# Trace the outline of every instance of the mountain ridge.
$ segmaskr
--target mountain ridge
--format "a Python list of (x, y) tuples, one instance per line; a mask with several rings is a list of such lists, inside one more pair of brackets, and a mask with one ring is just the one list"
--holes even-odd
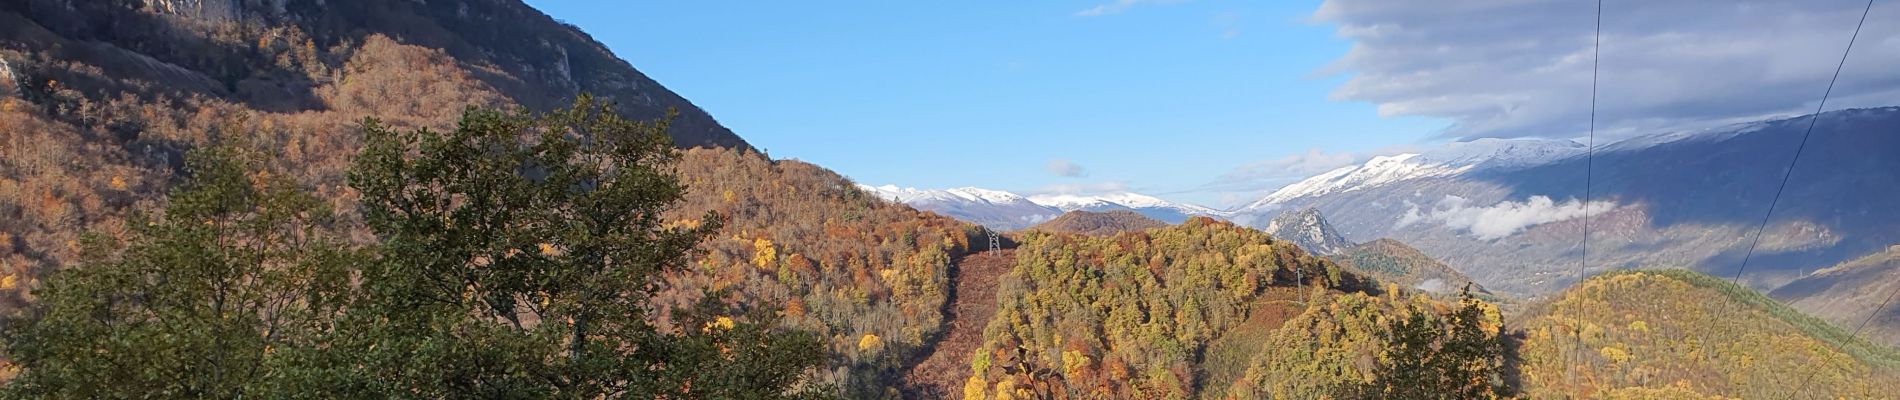
[(919, 209), (941, 213), (952, 217), (1002, 230), (1020, 230), (1055, 218), (1067, 212), (1076, 211), (1104, 212), (1121, 210), (1137, 212), (1147, 217), (1171, 224), (1183, 223), (1191, 217), (1202, 216), (1225, 219), (1229, 216), (1227, 212), (1192, 204), (1171, 201), (1132, 192), (1113, 192), (1088, 195), (1066, 194), (1043, 194), (1026, 196), (1006, 191), (969, 187), (946, 189), (922, 189), (889, 185), (874, 186), (858, 183), (859, 188), (886, 200), (908, 204)]

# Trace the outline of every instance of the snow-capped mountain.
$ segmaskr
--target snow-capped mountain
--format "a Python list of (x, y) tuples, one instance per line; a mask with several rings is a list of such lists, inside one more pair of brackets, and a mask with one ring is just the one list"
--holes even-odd
[(1535, 139), (1503, 139), (1487, 138), (1464, 142), (1450, 143), (1428, 151), (1375, 157), (1363, 164), (1339, 168), (1286, 186), (1253, 203), (1238, 209), (1239, 213), (1261, 212), (1277, 209), (1280, 204), (1299, 198), (1346, 192), (1414, 179), (1453, 176), (1476, 170), (1496, 168), (1519, 168), (1539, 165), (1582, 154), (1586, 150), (1585, 145), (1569, 140)]
[(907, 204), (918, 209), (934, 212), (962, 220), (1004, 230), (1020, 229), (1052, 219), (1062, 214), (1064, 210), (1035, 203), (1023, 196), (1008, 192), (971, 187), (944, 189), (922, 189), (899, 187), (894, 185), (872, 186), (859, 184), (860, 189), (876, 196), (890, 201)]
[(1036, 203), (1066, 211), (1095, 211), (1130, 210), (1170, 224), (1182, 222), (1193, 216), (1206, 216), (1225, 219), (1231, 214), (1225, 212), (1197, 205), (1173, 202), (1150, 196), (1127, 192), (1085, 196), (1077, 195), (1037, 195), (1029, 198)]
[(1362, 164), (1336, 169), (1290, 185), (1237, 211), (1233, 219), (1255, 227), (1267, 227), (1277, 215), (1310, 207), (1319, 209), (1346, 240), (1364, 242), (1385, 238), (1400, 240), (1504, 294), (1544, 295), (1576, 281), (1586, 218), (1591, 232), (1586, 275), (1616, 268), (1680, 266), (1718, 274), (1733, 274), (1745, 254), (1799, 143), (1803, 143), (1810, 122), (1817, 122), (1767, 226), (1758, 250), (1742, 281), (1758, 288), (1772, 288), (1816, 269), (1900, 243), (1900, 213), (1890, 212), (1900, 199), (1900, 133), (1900, 107), (1830, 111), (1814, 119), (1802, 116), (1643, 136), (1597, 146), (1592, 159), (1581, 157), (1586, 148), (1570, 140), (1492, 139), (1451, 144), (1423, 151), (1375, 158)]
[(1123, 192), (1094, 195), (1048, 195), (1024, 196), (1009, 192), (971, 187), (947, 189), (919, 189), (886, 185), (880, 186), (858, 185), (866, 192), (888, 200), (907, 204), (919, 209), (933, 212), (998, 229), (1011, 230), (1021, 229), (1053, 218), (1069, 211), (1103, 211), (1126, 210), (1169, 223), (1179, 223), (1193, 216), (1228, 217), (1227, 213), (1198, 205), (1179, 203), (1137, 193)]

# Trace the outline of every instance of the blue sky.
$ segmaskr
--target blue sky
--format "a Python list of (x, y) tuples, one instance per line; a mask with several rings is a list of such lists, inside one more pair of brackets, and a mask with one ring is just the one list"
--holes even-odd
[(1380, 118), (1371, 103), (1328, 100), (1346, 76), (1319, 73), (1351, 47), (1328, 26), (1310, 20), (1319, 2), (1198, 1), (1194, 2), (999, 2), (978, 7), (959, 2), (629, 2), (612, 4), (565, 0), (534, 0), (529, 3), (556, 18), (581, 27), (645, 73), (704, 108), (744, 138), (778, 158), (796, 158), (825, 166), (863, 183), (935, 188), (976, 186), (1021, 192), (1084, 192), (1119, 188), (1218, 207), (1249, 200), (1261, 187), (1212, 189), (1210, 183), (1246, 165), (1314, 153), (1363, 152), (1429, 138), (1448, 124), (1446, 119), (1423, 117)]
[[(1642, 135), (1812, 112), (1866, 3), (1860, 0), (1605, 1), (1598, 58), (1595, 3), (1560, 0), (1322, 0), (1302, 1), (1126, 0), (974, 2), (725, 2), (529, 0), (548, 14), (581, 27), (645, 73), (685, 96), (771, 156), (812, 161), (865, 183), (930, 188), (976, 186), (1028, 194), (1128, 190), (1220, 208), (1248, 202), (1283, 184), (1377, 155), (1444, 141), (1488, 137), (1583, 138), (1594, 121), (1597, 144)], [(1900, 90), (1900, 26), (1900, 7), (1874, 6), (1827, 109), (1895, 105)], [(1601, 72), (1598, 108), (1591, 107), (1592, 79)]]

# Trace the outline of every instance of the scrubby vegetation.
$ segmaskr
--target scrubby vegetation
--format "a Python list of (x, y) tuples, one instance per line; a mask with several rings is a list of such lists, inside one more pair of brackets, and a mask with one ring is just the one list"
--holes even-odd
[[(1714, 396), (1752, 398), (1884, 398), (1900, 392), (1900, 357), (1891, 349), (1848, 337), (1848, 333), (1745, 288), (1714, 277), (1683, 270), (1613, 272), (1597, 276), (1570, 290), (1527, 318), (1522, 353), (1522, 377), (1528, 396), (1551, 397), (1562, 395), (1644, 397), (1679, 392)], [(1801, 394), (1794, 392), (1810, 374), (1812, 380)]]

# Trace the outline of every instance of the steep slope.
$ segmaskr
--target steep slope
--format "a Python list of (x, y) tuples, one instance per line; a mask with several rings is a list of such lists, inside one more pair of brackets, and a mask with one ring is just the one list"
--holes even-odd
[(1821, 270), (1771, 291), (1768, 295), (1796, 308), (1850, 330), (1864, 322), (1868, 325), (1862, 335), (1870, 340), (1900, 347), (1900, 305), (1888, 304), (1888, 308), (1874, 316), (1875, 308), (1886, 302), (1900, 286), (1900, 244), (1874, 254)]
[(1139, 231), (1167, 226), (1167, 224), (1133, 211), (1124, 210), (1104, 211), (1106, 212), (1072, 211), (1064, 214), (1050, 221), (1035, 225), (1028, 229), (1052, 232), (1069, 233), (1097, 236), (1107, 236), (1126, 232)]
[[(32, 86), (57, 76), (50, 64), (77, 63), (103, 69), (101, 88), (131, 88), (143, 95), (207, 96), (244, 104), (248, 108), (273, 111), (325, 109), (336, 105), (320, 96), (320, 86), (345, 79), (353, 48), (373, 37), (394, 38), (397, 42), (443, 51), (459, 68), (513, 103), (536, 108), (560, 106), (579, 93), (590, 93), (616, 101), (623, 115), (640, 119), (660, 118), (671, 108), (679, 111), (672, 133), (680, 146), (746, 147), (746, 143), (693, 104), (644, 75), (582, 31), (554, 19), (517, 0), (458, 2), (394, 2), (366, 0), (307, 2), (236, 0), (160, 0), (137, 2), (78, 2), (58, 0), (31, 0), (0, 6), (3, 48), (21, 53), (12, 58)], [(112, 90), (81, 89), (89, 98), (117, 97)]]
[(0, 304), (17, 305), (32, 300), (22, 292), (37, 286), (38, 275), (72, 259), (83, 231), (113, 231), (136, 204), (159, 202), (178, 178), (185, 150), (215, 142), (239, 144), (276, 156), (267, 162), (329, 202), (342, 214), (337, 229), (352, 230), (354, 194), (345, 186), (343, 172), (360, 143), (359, 124), (371, 115), (394, 127), (444, 127), (469, 106), (547, 108), (568, 103), (576, 93), (590, 92), (614, 101), (622, 115), (653, 119), (677, 108), (671, 131), (678, 145), (747, 148), (747, 144), (689, 102), (636, 71), (585, 34), (514, 0), (447, 2), (356, 0), (299, 1), (209, 0), (96, 1), (24, 0), (0, 2), (0, 71), (0, 171), (0, 274), (15, 284), (0, 286)]
[(998, 301), (995, 294), (1000, 277), (1009, 271), (1014, 261), (1014, 250), (1006, 249), (993, 254), (987, 251), (971, 253), (955, 260), (953, 264), (955, 273), (951, 292), (953, 300), (942, 337), (930, 347), (930, 353), (921, 360), (910, 366), (904, 377), (905, 397), (933, 399), (953, 398), (971, 373), (969, 362), (974, 349), (982, 344), (982, 333), (995, 312)]
[[(699, 302), (705, 293), (725, 291), (719, 301), (780, 318), (781, 324), (817, 333), (827, 340), (831, 363), (819, 373), (820, 382), (840, 385), (847, 398), (887, 398), (897, 396), (908, 367), (930, 353), (947, 328), (946, 311), (962, 315), (949, 304), (957, 282), (982, 276), (978, 268), (951, 280), (951, 260), (965, 254), (978, 228), (946, 217), (886, 202), (851, 185), (844, 177), (820, 167), (797, 161), (773, 161), (754, 153), (725, 149), (693, 149), (685, 152), (677, 170), (689, 187), (686, 201), (668, 217), (674, 221), (692, 221), (710, 210), (728, 218), (719, 236), (700, 245), (708, 253), (698, 259), (699, 268), (668, 278), (667, 292), (655, 300), (662, 306), (687, 307)], [(957, 324), (972, 324), (959, 318)]]
[[(1889, 398), (1900, 389), (1900, 353), (1862, 340), (1850, 341), (1841, 352), (1835, 349), (1848, 337), (1846, 332), (1726, 280), (1684, 270), (1616, 271), (1589, 279), (1529, 314), (1522, 324), (1525, 334), (1520, 350), (1522, 381), (1527, 396), (1540, 399), (1559, 396), (1643, 398), (1663, 391), (1741, 398)], [(1812, 374), (1812, 382), (1801, 385)]]
[(1344, 238), (1321, 214), (1316, 208), (1307, 207), (1296, 211), (1283, 213), (1271, 220), (1263, 230), (1279, 239), (1290, 241), (1310, 253), (1328, 256), (1340, 254), (1354, 244)]
[(1404, 287), (1439, 295), (1455, 294), (1468, 284), (1472, 284), (1472, 291), (1483, 294), (1488, 292), (1464, 275), (1456, 270), (1399, 241), (1384, 238), (1350, 247), (1331, 258), (1344, 266), (1370, 275), (1382, 281), (1391, 282)]
[[(1362, 241), (1385, 237), (1401, 240), (1448, 264), (1468, 267), (1464, 272), (1493, 290), (1514, 295), (1545, 295), (1575, 282), (1585, 214), (1591, 215), (1590, 272), (1655, 265), (1679, 265), (1718, 275), (1734, 273), (1808, 123), (1804, 116), (1691, 132), (1678, 132), (1636, 138), (1597, 148), (1589, 203), (1582, 202), (1587, 161), (1565, 146), (1490, 146), (1502, 150), (1457, 162), (1423, 162), (1431, 151), (1401, 160), (1380, 160), (1308, 179), (1246, 210), (1234, 219), (1261, 227), (1281, 211), (1318, 207), (1348, 240)], [(1776, 287), (1812, 270), (1827, 267), (1900, 242), (1900, 214), (1887, 212), (1900, 196), (1900, 159), (1890, 156), (1899, 144), (1900, 107), (1831, 111), (1821, 115), (1743, 281), (1758, 290)]]

